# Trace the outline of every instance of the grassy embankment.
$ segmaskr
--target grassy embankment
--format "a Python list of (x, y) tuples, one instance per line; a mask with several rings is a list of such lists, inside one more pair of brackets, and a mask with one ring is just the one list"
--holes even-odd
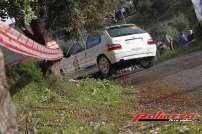
[(18, 122), (20, 133), (25, 133), (28, 131), (37, 131), (37, 133), (49, 133), (80, 134), (103, 133), (108, 133), (108, 134), (121, 132), (124, 124), (127, 124), (131, 116), (129, 116), (130, 110), (131, 110), (129, 106), (132, 102), (130, 102), (125, 94), (129, 91), (122, 87), (106, 80), (102, 81), (98, 80), (89, 79), (78, 81), (60, 80), (53, 77), (44, 79), (40, 70), (37, 65), (33, 63), (18, 66), (8, 69), (7, 74), (9, 78), (9, 83), (11, 92), (13, 96), (13, 99), (16, 105), (17, 109)]
[[(22, 131), (26, 129), (26, 124), (32, 129), (36, 129), (40, 133), (48, 133), (59, 132), (71, 134), (80, 133), (87, 134), (96, 133), (117, 133), (121, 127), (120, 123), (124, 121), (127, 122), (129, 119), (125, 110), (125, 106), (127, 106), (127, 100), (124, 96), (123, 92), (123, 88), (115, 85), (107, 81), (99, 81), (87, 79), (79, 82), (59, 81), (52, 80), (50, 81), (44, 80), (43, 83), (39, 83), (33, 82), (27, 85), (17, 93), (13, 97), (17, 107), (18, 117), (18, 122)], [(31, 121), (25, 122), (28, 117)]]
[(175, 50), (170, 52), (166, 53), (160, 57), (159, 62), (165, 61), (176, 57), (185, 55), (193, 52), (202, 51), (202, 39), (196, 39), (196, 40), (188, 44), (187, 46), (181, 47), (176, 48)]
[[(29, 64), (13, 67), (6, 72), (9, 77), (9, 82), (11, 85), (13, 99), (16, 105), (17, 111), (18, 122), (20, 133), (26, 133), (27, 131), (45, 134), (59, 133), (68, 134), (118, 134), (116, 133), (124, 134), (128, 132), (135, 132), (140, 131), (143, 133), (150, 133), (157, 130), (160, 133), (170, 134), (170, 132), (174, 132), (178, 133), (182, 130), (184, 125), (188, 126), (189, 130), (185, 129), (190, 133), (199, 132), (200, 124), (198, 128), (196, 124), (188, 123), (177, 123), (176, 127), (170, 126), (166, 127), (165, 123), (158, 126), (150, 122), (135, 124), (129, 122), (129, 119), (136, 114), (140, 112), (145, 112), (138, 106), (139, 103), (136, 97), (135, 89), (124, 88), (121, 86), (106, 80), (105, 81), (89, 79), (79, 81), (59, 80), (53, 77), (44, 79), (40, 70), (35, 64), (29, 62)], [(152, 126), (148, 128), (143, 126)]]

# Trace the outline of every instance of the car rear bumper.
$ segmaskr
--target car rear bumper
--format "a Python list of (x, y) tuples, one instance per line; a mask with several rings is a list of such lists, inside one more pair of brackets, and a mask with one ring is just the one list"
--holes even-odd
[(146, 60), (151, 60), (151, 62), (154, 58), (154, 56), (148, 56), (150, 57), (138, 58), (127, 60), (122, 60), (113, 64), (112, 65), (113, 68), (117, 70), (129, 67), (136, 65), (139, 65), (140, 63), (144, 58), (144, 60), (148, 59)]
[(132, 52), (127, 52), (113, 53), (109, 54), (109, 56), (108, 57), (112, 64), (114, 64), (121, 61), (125, 61), (139, 59), (150, 57), (155, 57), (156, 55), (156, 47), (152, 48), (149, 48), (144, 51), (140, 53)]
[(119, 59), (118, 60), (118, 61), (125, 60), (129, 60), (143, 58), (150, 57), (154, 57), (156, 54), (152, 52), (147, 52), (149, 53), (145, 53), (134, 55), (128, 55), (123, 57)]

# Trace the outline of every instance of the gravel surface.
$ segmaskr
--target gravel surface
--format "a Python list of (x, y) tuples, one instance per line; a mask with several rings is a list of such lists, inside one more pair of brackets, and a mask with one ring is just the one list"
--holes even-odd
[(202, 52), (197, 52), (186, 55), (164, 62), (154, 66), (154, 67), (147, 70), (142, 71), (127, 75), (124, 76), (115, 80), (125, 86), (131, 86), (135, 87), (136, 93), (135, 97), (137, 97), (139, 104), (145, 112), (147, 111), (151, 111), (155, 112), (160, 110), (166, 112), (196, 112), (202, 115)]

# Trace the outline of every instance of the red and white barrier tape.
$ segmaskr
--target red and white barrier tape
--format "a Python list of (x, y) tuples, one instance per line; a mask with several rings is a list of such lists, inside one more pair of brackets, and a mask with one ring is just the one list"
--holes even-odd
[(46, 46), (44, 46), (30, 39), (21, 33), (10, 27), (2, 24), (0, 23), (0, 45), (16, 53), (17, 53), (30, 57), (43, 60), (48, 60), (53, 61), (58, 60), (63, 58), (63, 54), (61, 50), (60, 51), (59, 46), (55, 41), (47, 43)]

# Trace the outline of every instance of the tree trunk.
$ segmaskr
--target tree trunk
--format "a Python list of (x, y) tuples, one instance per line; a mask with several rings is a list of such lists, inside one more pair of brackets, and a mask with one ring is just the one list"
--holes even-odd
[(16, 134), (17, 132), (16, 114), (15, 107), (12, 102), (7, 85), (5, 73), (4, 63), (4, 59), (1, 49), (0, 52), (0, 133), (3, 134)]
[[(43, 45), (46, 45), (46, 43), (51, 41), (54, 40), (53, 37), (52, 33), (47, 29), (47, 25), (44, 19), (40, 18), (36, 19), (33, 19), (30, 25), (31, 26), (26, 26), (26, 28), (24, 30), (24, 34), (28, 37), (37, 42)], [(60, 75), (60, 61), (57, 62), (53, 61), (49, 61), (47, 62), (43, 61), (40, 65), (41, 68), (44, 76), (46, 76), (50, 74), (51, 72), (54, 76), (59, 77)]]
[(56, 77), (60, 77), (61, 74), (60, 69), (60, 61), (56, 61), (58, 62), (53, 63), (50, 68), (51, 68), (51, 73)]

